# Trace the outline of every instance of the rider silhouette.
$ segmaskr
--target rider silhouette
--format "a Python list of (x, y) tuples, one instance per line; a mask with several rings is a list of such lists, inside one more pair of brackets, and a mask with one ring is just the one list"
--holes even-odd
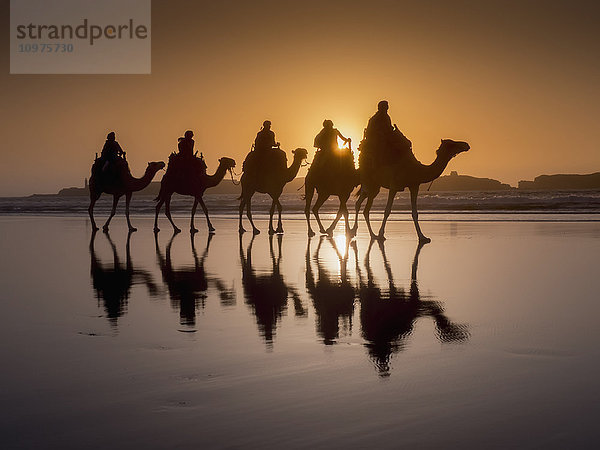
[(101, 152), (101, 157), (104, 161), (104, 163), (102, 171), (105, 171), (109, 165), (117, 160), (117, 158), (121, 158), (124, 157), (125, 153), (120, 146), (116, 140), (116, 136), (114, 132), (109, 132)]
[(317, 135), (314, 140), (314, 147), (319, 149), (315, 156), (313, 164), (320, 169), (327, 164), (327, 160), (333, 157), (343, 155), (338, 155), (339, 148), (337, 139), (338, 137), (346, 143), (351, 142), (351, 139), (345, 137), (335, 128), (333, 122), (328, 119), (323, 121), (323, 128)]
[(392, 161), (400, 156), (404, 156), (412, 151), (412, 142), (402, 134), (396, 125), (392, 126), (391, 118), (388, 114), (389, 105), (387, 101), (383, 100), (378, 103), (378, 111), (370, 118), (364, 135), (366, 144), (363, 148), (364, 151), (373, 155), (378, 162), (388, 162)]
[(257, 152), (262, 153), (270, 150), (274, 147), (278, 147), (280, 145), (275, 140), (275, 135), (271, 128), (271, 121), (267, 120), (263, 122), (263, 126), (261, 130), (257, 133), (254, 144), (254, 148)]
[(184, 157), (191, 158), (193, 155), (194, 148), (193, 131), (189, 130), (185, 132), (184, 137), (178, 138), (178, 146), (179, 154)]

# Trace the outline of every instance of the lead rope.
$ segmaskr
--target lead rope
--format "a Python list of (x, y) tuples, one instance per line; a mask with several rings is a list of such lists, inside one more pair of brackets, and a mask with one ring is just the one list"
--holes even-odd
[(231, 180), (234, 185), (239, 185), (240, 183), (240, 181), (236, 181), (234, 178), (234, 176), (233, 169), (231, 168), (227, 170), (230, 172)]

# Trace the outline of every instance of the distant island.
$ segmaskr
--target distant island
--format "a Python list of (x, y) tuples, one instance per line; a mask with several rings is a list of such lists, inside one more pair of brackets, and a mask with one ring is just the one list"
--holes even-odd
[[(600, 172), (589, 174), (570, 174), (540, 175), (532, 181), (520, 181), (517, 189), (508, 184), (489, 178), (482, 178), (465, 175), (459, 175), (457, 171), (452, 171), (450, 175), (442, 176), (435, 180), (431, 187), (430, 191), (495, 191), (520, 190), (600, 190)], [(230, 179), (225, 179), (217, 186), (210, 189), (209, 194), (238, 194), (242, 191), (238, 184), (234, 184)], [(63, 188), (55, 195), (67, 197), (72, 196), (88, 196), (87, 178), (83, 187), (75, 187)], [(284, 187), (284, 193), (291, 193), (302, 191), (304, 181), (304, 177), (298, 177)], [(142, 195), (156, 196), (160, 188), (160, 182), (151, 182), (147, 188), (138, 193)]]

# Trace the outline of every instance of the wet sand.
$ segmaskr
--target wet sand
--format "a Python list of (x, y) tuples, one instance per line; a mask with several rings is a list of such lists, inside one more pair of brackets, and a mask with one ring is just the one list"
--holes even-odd
[(156, 241), (150, 217), (134, 217), (138, 231), (129, 237), (122, 217), (116, 217), (110, 233), (92, 235), (88, 221), (81, 217), (0, 217), (1, 278), (2, 422), (3, 448), (298, 448), (531, 447), (558, 448), (595, 446), (599, 396), (600, 350), (598, 256), (600, 252), (600, 223), (488, 222), (424, 222), (421, 227), (434, 241), (419, 249), (411, 222), (390, 222), (384, 247), (371, 246), (363, 224), (353, 247), (337, 232), (334, 239), (307, 238), (303, 220), (286, 220), (283, 238), (244, 234), (240, 245), (235, 218), (213, 220), (218, 231), (209, 242), (203, 218), (196, 220), (200, 232), (191, 240), (184, 217), (176, 219), (185, 232), (173, 237), (165, 220)]

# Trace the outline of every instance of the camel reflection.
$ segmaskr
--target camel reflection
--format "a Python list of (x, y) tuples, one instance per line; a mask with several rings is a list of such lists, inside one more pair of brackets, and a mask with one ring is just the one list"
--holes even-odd
[(91, 259), (90, 270), (93, 287), (96, 293), (97, 300), (103, 302), (107, 317), (110, 323), (116, 326), (118, 318), (126, 312), (131, 289), (134, 284), (144, 284), (152, 296), (158, 295), (159, 290), (148, 271), (134, 269), (131, 256), (130, 245), (132, 230), (128, 234), (126, 244), (126, 262), (124, 267), (120, 261), (116, 247), (109, 234), (104, 233), (111, 247), (113, 255), (113, 262), (112, 267), (103, 265), (98, 258), (95, 248), (95, 239), (97, 232), (93, 231), (90, 239), (89, 250)]
[(200, 258), (195, 246), (195, 234), (190, 234), (191, 245), (194, 262), (193, 267), (174, 268), (172, 261), (172, 245), (177, 233), (173, 234), (166, 246), (165, 257), (161, 252), (158, 239), (158, 233), (155, 233), (155, 249), (163, 280), (167, 287), (173, 308), (180, 311), (180, 324), (189, 327), (195, 326), (196, 320), (196, 310), (198, 306), (204, 308), (207, 293), (210, 283), (218, 290), (222, 306), (229, 306), (235, 304), (235, 297), (233, 293), (220, 279), (207, 275), (205, 268), (205, 261), (208, 255), (210, 245), (213, 235), (209, 234), (207, 240), (205, 250)]
[[(348, 278), (347, 269), (348, 247), (352, 246), (356, 259), (358, 255), (355, 241), (346, 240), (346, 248), (344, 254), (340, 254), (335, 241), (331, 236), (321, 236), (314, 257), (317, 267), (317, 279), (313, 271), (310, 255), (311, 238), (308, 239), (306, 254), (306, 288), (309, 295), (312, 300), (316, 315), (316, 325), (317, 333), (325, 345), (333, 345), (340, 336), (340, 324), (344, 335), (350, 335), (352, 328), (352, 316), (354, 311), (355, 289)], [(326, 269), (320, 257), (320, 250), (325, 239), (327, 239), (333, 248), (339, 260), (340, 268), (340, 276), (334, 278)]]
[(423, 317), (430, 317), (434, 320), (437, 338), (442, 342), (462, 342), (468, 339), (469, 335), (467, 326), (453, 323), (446, 316), (440, 302), (422, 298), (419, 291), (417, 280), (417, 271), (419, 255), (425, 243), (419, 243), (413, 258), (410, 288), (406, 291), (396, 286), (393, 277), (391, 267), (387, 258), (383, 241), (379, 242), (379, 247), (382, 255), (388, 282), (388, 290), (382, 289), (376, 284), (370, 262), (370, 253), (374, 241), (371, 241), (365, 259), (367, 278), (366, 283), (357, 265), (360, 286), (359, 295), (361, 306), (360, 318), (363, 338), (367, 341), (368, 352), (379, 372), (380, 376), (388, 376), (390, 371), (390, 362), (392, 355), (404, 349), (407, 339), (412, 333), (416, 320)]
[(287, 310), (288, 299), (291, 295), (294, 302), (296, 316), (306, 316), (306, 312), (296, 291), (286, 284), (280, 270), (280, 266), (282, 255), (282, 240), (283, 236), (280, 234), (275, 237), (278, 247), (278, 253), (276, 257), (273, 247), (273, 235), (269, 235), (269, 244), (272, 269), (266, 273), (257, 273), (253, 266), (252, 259), (252, 249), (255, 239), (255, 234), (251, 239), (245, 255), (242, 246), (242, 238), (240, 234), (239, 243), (240, 260), (242, 271), (242, 284), (246, 303), (250, 306), (256, 319), (260, 334), (264, 339), (268, 347), (272, 345), (278, 322)]

